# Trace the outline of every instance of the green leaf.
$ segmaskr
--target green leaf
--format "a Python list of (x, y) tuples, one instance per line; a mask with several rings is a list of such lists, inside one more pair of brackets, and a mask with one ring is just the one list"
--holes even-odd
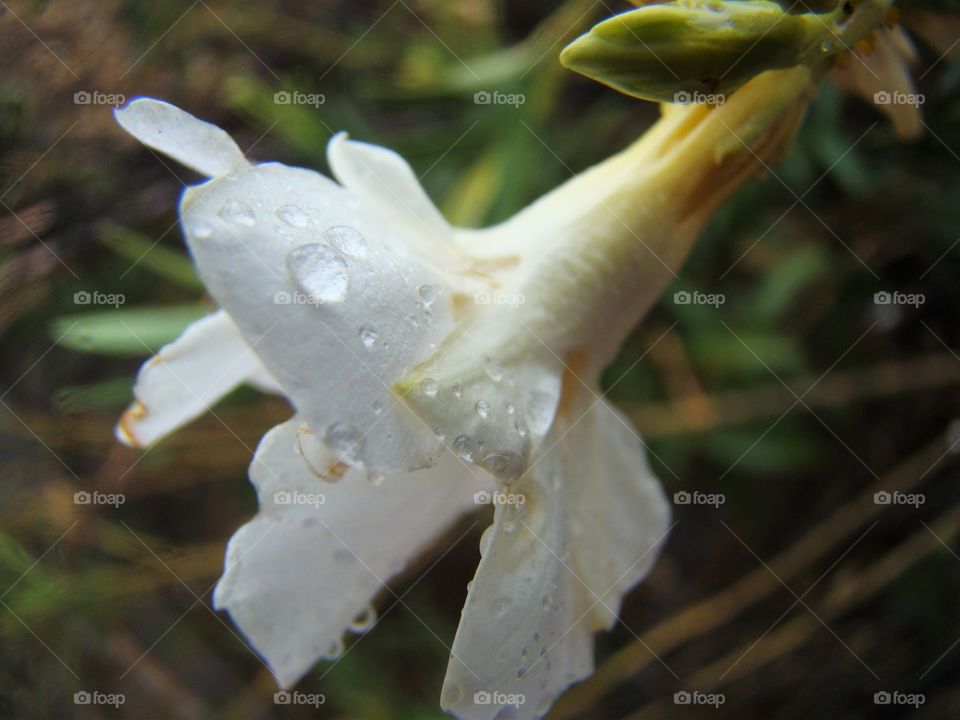
[(210, 312), (210, 307), (198, 304), (106, 310), (59, 317), (52, 322), (51, 333), (61, 346), (83, 352), (134, 357), (145, 357), (155, 353), (159, 348), (177, 338), (189, 324)]

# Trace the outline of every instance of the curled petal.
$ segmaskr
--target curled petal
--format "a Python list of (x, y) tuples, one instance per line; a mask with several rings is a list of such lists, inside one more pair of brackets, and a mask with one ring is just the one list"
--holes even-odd
[(229, 544), (224, 573), (213, 596), (216, 607), (227, 610), (255, 648), (264, 657), (282, 687), (292, 686), (320, 657), (336, 657), (342, 649), (342, 635), (349, 630), (359, 631), (370, 623), (366, 610), (387, 580), (402, 571), (407, 561), (423, 551), (461, 515), (475, 508), (474, 493), (492, 485), (486, 478), (475, 476), (450, 456), (436, 468), (399, 477), (386, 477), (380, 485), (372, 485), (359, 470), (349, 469), (337, 483), (323, 482), (314, 472), (317, 466), (336, 461), (322, 446), (300, 433), (303, 418), (295, 418), (271, 430), (262, 440), (250, 469), (250, 477), (257, 490), (261, 512), (234, 535)]
[(650, 570), (667, 530), (670, 511), (661, 489), (646, 464), (642, 446), (623, 418), (606, 403), (581, 392), (569, 413), (565, 411), (548, 439), (548, 450), (496, 508), (495, 522), (481, 541), (482, 559), (468, 597), (453, 647), (441, 700), (444, 707), (464, 720), (490, 720), (505, 711), (517, 720), (541, 717), (566, 686), (592, 672), (593, 663), (593, 632), (611, 626), (619, 609), (622, 596)]
[(242, 152), (233, 140), (225, 131), (214, 125), (198, 119), (169, 103), (149, 98), (141, 98), (114, 112), (118, 124), (142, 143), (171, 157), (186, 166), (208, 177), (215, 177), (228, 174), (233, 170), (250, 166)]
[(144, 447), (194, 419), (240, 384), (247, 382), (267, 392), (279, 392), (276, 382), (226, 313), (218, 311), (191, 324), (178, 339), (161, 349), (159, 353), (144, 364), (138, 374), (134, 388), (135, 402), (123, 415), (116, 429), (117, 438), (131, 446)]

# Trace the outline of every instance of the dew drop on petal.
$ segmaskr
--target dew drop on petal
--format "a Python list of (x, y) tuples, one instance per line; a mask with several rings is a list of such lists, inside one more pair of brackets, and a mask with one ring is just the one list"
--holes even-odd
[(202, 223), (198, 223), (191, 228), (192, 235), (198, 239), (204, 240), (209, 239), (212, 235), (212, 228), (208, 225)]
[(503, 452), (491, 452), (484, 455), (478, 464), (503, 482), (508, 484), (516, 481), (523, 474), (524, 463), (521, 457), (517, 453), (507, 451)]
[(493, 603), (493, 608), (494, 616), (499, 619), (507, 615), (512, 607), (513, 603), (509, 597), (504, 596), (496, 599)]
[(489, 416), (491, 409), (490, 403), (485, 400), (481, 400), (476, 401), (475, 408), (477, 413), (480, 417), (485, 419)]
[(490, 525), (482, 533), (479, 544), (479, 548), (481, 556), (485, 556), (493, 540), (494, 529), (495, 525)]
[(495, 361), (488, 357), (484, 357), (484, 370), (488, 377), (495, 382), (499, 382), (503, 377), (504, 372), (502, 367)]
[(337, 422), (328, 427), (325, 436), (325, 440), (328, 446), (343, 459), (356, 462), (362, 456), (364, 439), (361, 433), (355, 428), (349, 425)]
[(342, 225), (344, 226), (335, 226), (328, 229), (321, 236), (323, 240), (339, 251), (347, 255), (359, 258), (367, 257), (368, 249), (367, 244), (363, 236), (357, 229), (350, 226)]
[(324, 652), (324, 658), (338, 658), (344, 652), (344, 647), (342, 639), (338, 638), (337, 640), (333, 641), (329, 647)]
[(234, 199), (229, 199), (223, 205), (217, 213), (220, 217), (231, 222), (248, 227), (252, 227), (256, 225), (256, 218), (253, 209), (245, 202)]
[(321, 303), (331, 303), (343, 301), (349, 284), (346, 261), (339, 253), (322, 244), (312, 243), (295, 248), (287, 256), (287, 267), (302, 290), (315, 301)]
[(373, 402), (372, 408), (374, 412), (377, 416), (381, 415), (384, 409), (383, 404), (379, 399)]
[(462, 387), (460, 383), (457, 383), (452, 386), (452, 391), (454, 396), (459, 400), (462, 396)]
[(295, 205), (290, 204), (280, 207), (276, 212), (277, 217), (286, 224), (296, 228), (303, 228), (307, 226), (309, 217), (302, 209)]
[(376, 623), (376, 612), (372, 606), (369, 606), (354, 619), (353, 619), (350, 625), (350, 631), (357, 633), (361, 633), (371, 628)]
[(362, 326), (359, 330), (359, 337), (364, 347), (369, 350), (373, 348), (376, 342), (378, 335), (374, 329), (368, 326)]
[(418, 288), (418, 295), (425, 306), (428, 307), (434, 303), (437, 297), (438, 293), (437, 289), (433, 286), (425, 283)]
[(460, 435), (453, 441), (452, 449), (457, 456), (466, 461), (472, 462), (476, 451), (475, 445), (472, 439), (466, 435)]
[(428, 397), (433, 398), (437, 396), (439, 388), (437, 383), (432, 378), (426, 378), (420, 382), (421, 391)]

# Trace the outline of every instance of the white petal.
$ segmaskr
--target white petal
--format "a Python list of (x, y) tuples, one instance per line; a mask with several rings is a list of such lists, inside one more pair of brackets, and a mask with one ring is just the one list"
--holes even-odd
[[(491, 486), (488, 479), (474, 476), (449, 455), (435, 469), (385, 478), (380, 485), (372, 485), (359, 470), (351, 469), (335, 484), (318, 479), (298, 451), (305, 439), (297, 436), (302, 421), (297, 417), (271, 430), (261, 442), (249, 472), (260, 502), (260, 513), (236, 533), (229, 544), (224, 575), (213, 596), (216, 607), (226, 609), (270, 667), (282, 687), (293, 685), (320, 658), (338, 655), (343, 634), (366, 609), (384, 584), (463, 514), (475, 508), (474, 492)], [(322, 450), (319, 444), (312, 444), (311, 464)]]
[(221, 310), (192, 323), (178, 339), (164, 347), (141, 367), (134, 388), (135, 403), (124, 413), (116, 429), (117, 437), (126, 444), (137, 447), (146, 446), (197, 417), (241, 383), (247, 382), (267, 392), (278, 392), (277, 384), (227, 314)]
[(227, 133), (216, 126), (198, 119), (169, 103), (149, 98), (139, 98), (114, 112), (118, 124), (144, 144), (169, 156), (184, 165), (208, 177), (216, 177), (248, 165), (243, 153)]
[(447, 240), (452, 237), (452, 229), (426, 194), (409, 164), (396, 152), (376, 145), (348, 140), (346, 133), (339, 133), (332, 137), (328, 145), (328, 161), (335, 176), (347, 189), (381, 207), (382, 211), (393, 214), (415, 234), (428, 234)]
[(318, 435), (357, 439), (357, 443), (347, 443), (344, 459), (381, 474), (430, 466), (442, 447), (431, 426), (427, 426), (396, 400), (391, 386), (411, 368), (431, 355), (452, 328), (452, 293), (426, 267), (402, 255), (405, 244), (398, 231), (363, 201), (318, 173), (271, 162), (187, 190), (181, 205), (183, 228), (204, 283), (220, 305), (230, 313), (249, 342), (259, 341), (256, 349), (295, 406)]
[(525, 504), (498, 505), (494, 525), (482, 542), (482, 557), (456, 636), (442, 696), (442, 706), (465, 720), (489, 720), (508, 716), (517, 720), (541, 717), (567, 685), (591, 673), (593, 666), (593, 633), (612, 623), (624, 593), (650, 569), (667, 528), (670, 509), (656, 479), (649, 472), (640, 443), (613, 408), (601, 401), (577, 422), (594, 400), (582, 392), (571, 409), (560, 416), (546, 444), (570, 430), (531, 470), (531, 475), (516, 483), (513, 491), (524, 496)]

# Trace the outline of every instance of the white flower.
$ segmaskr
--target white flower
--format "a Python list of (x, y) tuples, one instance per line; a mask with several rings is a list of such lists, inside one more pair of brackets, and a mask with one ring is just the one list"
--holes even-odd
[(799, 68), (752, 81), (723, 106), (674, 108), (641, 139), (620, 154), (578, 176), (499, 226), (484, 230), (454, 230), (431, 203), (408, 165), (392, 151), (335, 136), (327, 153), (338, 184), (316, 172), (272, 163), (251, 165), (226, 133), (158, 100), (140, 99), (116, 113), (121, 126), (143, 142), (211, 179), (185, 191), (181, 204), (182, 228), (199, 272), (221, 310), (195, 324), (142, 368), (135, 387), (137, 401), (120, 422), (117, 434), (129, 444), (146, 445), (185, 423), (241, 382), (286, 395), (296, 414), (263, 437), (250, 469), (261, 511), (232, 538), (214, 604), (228, 610), (285, 688), (293, 684), (320, 658), (340, 655), (344, 631), (362, 631), (372, 622), (369, 607), (382, 585), (492, 491), (498, 491), (493, 524), (482, 536), (480, 562), (451, 651), (441, 704), (460, 718), (490, 719), (522, 698), (512, 718), (540, 717), (566, 685), (591, 673), (593, 633), (614, 623), (622, 598), (650, 569), (668, 527), (669, 508), (630, 423), (599, 394), (599, 373), (686, 256), (703, 223), (722, 199), (788, 142), (806, 104), (807, 74)]

